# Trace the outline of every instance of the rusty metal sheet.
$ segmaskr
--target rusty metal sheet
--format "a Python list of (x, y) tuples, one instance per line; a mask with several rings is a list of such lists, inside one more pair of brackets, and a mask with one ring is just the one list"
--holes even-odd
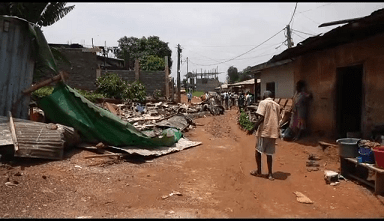
[(200, 145), (203, 142), (191, 141), (186, 138), (180, 138), (178, 142), (173, 145), (168, 147), (150, 148), (135, 147), (131, 146), (127, 147), (120, 147), (108, 146), (112, 148), (121, 150), (126, 152), (130, 154), (136, 154), (144, 156), (159, 156), (167, 154), (174, 152), (177, 152), (182, 150)]
[[(19, 157), (41, 158), (48, 159), (54, 159), (58, 160), (63, 158), (64, 146), (65, 141), (64, 136), (64, 129), (56, 128), (58, 129), (50, 129), (49, 124), (37, 122), (14, 118), (14, 122), (18, 144), (19, 144), (19, 150), (15, 152), (14, 156)], [(9, 127), (9, 122), (8, 117), (0, 116), (0, 144), (5, 145), (13, 145), (11, 134)]]

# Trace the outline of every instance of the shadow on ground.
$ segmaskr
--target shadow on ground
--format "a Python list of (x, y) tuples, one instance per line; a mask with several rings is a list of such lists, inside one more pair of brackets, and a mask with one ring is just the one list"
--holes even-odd
[(285, 180), (289, 177), (288, 176), (292, 175), (290, 173), (280, 172), (282, 171), (278, 171), (274, 173), (273, 172), (273, 177), (278, 180)]

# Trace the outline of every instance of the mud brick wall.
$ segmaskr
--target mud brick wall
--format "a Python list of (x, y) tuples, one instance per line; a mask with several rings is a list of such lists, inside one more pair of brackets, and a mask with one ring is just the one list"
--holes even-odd
[(152, 95), (153, 93), (156, 89), (160, 90), (162, 95), (165, 95), (165, 72), (163, 71), (140, 71), (140, 81), (145, 85), (146, 89), (148, 95)]
[(95, 90), (96, 88), (95, 82), (96, 80), (97, 60), (96, 53), (92, 52), (82, 52), (82, 48), (67, 48), (65, 49), (59, 49), (61, 53), (63, 53), (66, 57), (71, 63), (71, 67), (60, 62), (59, 61), (58, 66), (59, 70), (63, 70), (69, 73), (69, 78), (65, 81), (70, 87), (79, 89), (88, 90)]
[[(152, 95), (155, 90), (159, 89), (164, 96), (165, 94), (165, 72), (163, 71), (140, 71), (139, 79), (141, 83), (145, 86), (147, 95)], [(107, 72), (114, 73), (118, 74), (122, 79), (130, 83), (134, 82), (135, 80), (135, 71), (129, 70), (108, 70), (106, 71), (102, 71), (102, 75), (103, 75)]]

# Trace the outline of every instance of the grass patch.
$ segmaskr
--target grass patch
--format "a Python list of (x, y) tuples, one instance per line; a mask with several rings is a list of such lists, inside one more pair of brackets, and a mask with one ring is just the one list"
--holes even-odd
[(97, 99), (100, 98), (105, 98), (105, 96), (100, 93), (92, 92), (84, 90), (78, 89), (74, 89), (83, 96), (90, 101), (94, 103), (96, 103)]
[(191, 94), (194, 96), (199, 97), (204, 94), (204, 91), (195, 91)]

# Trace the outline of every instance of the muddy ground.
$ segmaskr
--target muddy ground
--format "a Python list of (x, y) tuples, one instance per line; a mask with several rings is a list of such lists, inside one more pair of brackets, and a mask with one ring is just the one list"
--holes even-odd
[[(64, 161), (55, 161), (19, 158), (7, 163), (3, 161), (0, 167), (0, 217), (15, 218), (27, 217), (38, 218), (198, 218), (282, 218), (289, 217), (312, 218), (375, 218), (384, 217), (383, 197), (374, 195), (370, 188), (351, 181), (342, 181), (336, 187), (326, 184), (324, 178), (324, 169), (339, 172), (338, 152), (337, 147), (329, 147), (324, 150), (317, 143), (318, 139), (312, 137), (296, 142), (287, 142), (277, 139), (277, 150), (274, 160), (274, 181), (252, 176), (248, 173), (256, 167), (254, 156), (255, 137), (242, 131), (237, 124), (237, 110), (226, 111), (224, 115), (196, 119), (197, 127), (183, 134), (187, 139), (203, 142), (201, 145), (178, 152), (155, 158), (132, 157), (118, 160), (114, 157), (98, 158), (84, 158), (95, 153), (88, 150), (75, 149), (67, 152)], [(309, 154), (315, 154), (321, 158), (319, 170), (308, 172), (306, 164)], [(304, 194), (314, 203), (310, 204), (299, 203), (296, 199), (295, 190)], [(17, 186), (5, 186), (6, 181), (17, 181)], [(263, 154), (263, 173), (267, 172), (265, 156)], [(332, 140), (323, 140), (332, 144)]]

